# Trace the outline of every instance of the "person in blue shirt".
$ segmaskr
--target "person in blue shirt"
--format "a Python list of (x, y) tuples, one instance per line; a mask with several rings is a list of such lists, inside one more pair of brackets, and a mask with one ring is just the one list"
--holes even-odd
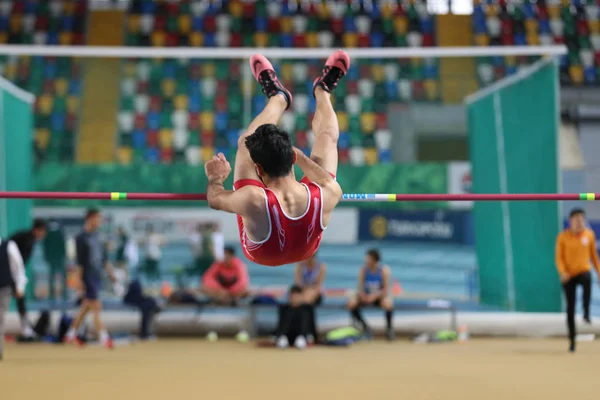
[(309, 329), (310, 332), (307, 337), (307, 341), (311, 343), (317, 340), (318, 334), (315, 307), (321, 304), (323, 299), (323, 285), (326, 274), (326, 265), (318, 259), (316, 253), (307, 260), (296, 264), (295, 273), (294, 285), (301, 289), (300, 295), (307, 311), (310, 326)]
[(102, 215), (98, 209), (89, 209), (86, 214), (83, 231), (76, 236), (76, 252), (77, 266), (84, 295), (79, 313), (65, 336), (65, 341), (79, 344), (76, 335), (78, 328), (89, 311), (93, 314), (95, 327), (101, 343), (107, 348), (112, 349), (113, 343), (101, 320), (102, 305), (99, 298), (103, 273), (105, 269), (111, 280), (115, 281), (114, 273), (107, 256), (106, 249), (99, 236), (99, 230), (102, 224)]
[(322, 287), (326, 274), (326, 265), (318, 259), (316, 254), (305, 261), (296, 264), (294, 284), (302, 288), (302, 296), (305, 304), (318, 305), (322, 302)]
[(347, 306), (351, 313), (351, 317), (362, 326), (365, 335), (371, 336), (371, 332), (370, 328), (360, 313), (360, 307), (377, 307), (385, 310), (386, 322), (386, 336), (388, 340), (393, 340), (395, 336), (392, 324), (393, 308), (393, 301), (390, 290), (391, 274), (389, 266), (382, 264), (380, 252), (376, 249), (371, 249), (366, 252), (365, 263), (359, 272), (358, 287), (358, 293), (349, 300)]

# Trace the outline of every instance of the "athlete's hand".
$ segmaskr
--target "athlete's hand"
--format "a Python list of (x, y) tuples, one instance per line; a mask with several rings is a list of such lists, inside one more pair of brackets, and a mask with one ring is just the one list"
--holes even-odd
[(208, 178), (209, 182), (216, 180), (224, 181), (228, 177), (231, 172), (231, 166), (222, 153), (217, 154), (212, 159), (205, 163), (205, 173)]
[(563, 273), (562, 275), (561, 273), (560, 279), (562, 283), (566, 283), (570, 278), (569, 274), (565, 273)]

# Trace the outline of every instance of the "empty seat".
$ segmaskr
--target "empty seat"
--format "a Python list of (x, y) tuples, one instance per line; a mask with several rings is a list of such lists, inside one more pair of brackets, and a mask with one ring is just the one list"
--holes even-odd
[(148, 112), (150, 104), (150, 97), (147, 95), (141, 94), (143, 95), (137, 95), (134, 100), (134, 104), (135, 110), (138, 113), (145, 114)]
[(360, 113), (361, 109), (361, 102), (359, 96), (355, 95), (348, 95), (345, 100), (345, 104), (347, 111), (351, 114), (356, 114)]
[(131, 132), (133, 129), (134, 125), (134, 121), (135, 121), (133, 113), (125, 111), (123, 113), (123, 111), (119, 113), (118, 118), (118, 122), (119, 128), (121, 132)]
[(361, 166), (365, 164), (365, 152), (363, 148), (361, 147), (352, 147), (349, 152), (351, 164), (357, 166)]
[(283, 130), (290, 133), (294, 131), (295, 127), (296, 116), (295, 116), (293, 112), (289, 111), (285, 111), (287, 112), (284, 112), (280, 120), (280, 124)]
[(378, 152), (376, 148), (365, 148), (364, 151), (364, 163), (368, 165), (374, 165), (378, 163), (379, 161)]
[(132, 96), (135, 94), (137, 85), (135, 80), (131, 78), (126, 78), (121, 80), (121, 94), (125, 96)]
[(376, 131), (374, 136), (375, 138), (376, 144), (378, 149), (382, 150), (386, 150), (390, 149), (392, 140), (392, 134), (390, 130), (386, 129), (381, 129)]
[(304, 94), (299, 94), (295, 96), (294, 95), (293, 109), (299, 114), (306, 114), (308, 111), (308, 102), (309, 104), (308, 96)]
[(410, 80), (406, 79), (400, 79), (398, 82), (398, 94), (399, 98), (403, 101), (408, 101), (412, 100), (412, 83)]
[(126, 165), (131, 164), (133, 157), (133, 151), (131, 147), (119, 147), (117, 151), (117, 159), (120, 164)]
[(369, 98), (373, 97), (374, 89), (374, 84), (372, 80), (368, 79), (360, 79), (358, 83), (358, 91), (360, 95), (360, 96)]
[(171, 117), (174, 128), (179, 129), (185, 129), (188, 127), (189, 115), (187, 111), (185, 110), (177, 110), (177, 111), (173, 113)]
[(180, 151), (185, 149), (188, 143), (189, 139), (189, 132), (185, 129), (176, 128), (173, 134), (173, 146), (176, 150)]

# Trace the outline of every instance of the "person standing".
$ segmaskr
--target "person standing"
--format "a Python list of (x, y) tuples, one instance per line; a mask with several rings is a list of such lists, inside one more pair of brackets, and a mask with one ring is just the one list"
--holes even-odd
[(67, 289), (66, 250), (66, 245), (64, 232), (59, 224), (56, 220), (51, 220), (48, 227), (48, 232), (43, 242), (43, 250), (44, 258), (49, 268), (49, 300), (54, 301), (56, 297), (56, 289), (55, 285), (57, 276), (60, 277), (62, 297), (63, 301), (67, 301)]
[(591, 274), (590, 259), (600, 276), (600, 262), (598, 257), (595, 234), (591, 229), (586, 228), (585, 213), (582, 209), (576, 208), (571, 211), (569, 217), (569, 227), (558, 235), (556, 242), (556, 266), (562, 285), (567, 305), (567, 325), (570, 344), (569, 351), (574, 352), (576, 346), (575, 342), (576, 332), (575, 315), (577, 286), (581, 285), (583, 289), (583, 298), (584, 322), (591, 324), (590, 316), (591, 284), (592, 279)]
[(99, 237), (98, 231), (102, 224), (102, 215), (98, 209), (89, 209), (86, 214), (83, 231), (76, 238), (76, 257), (80, 279), (83, 290), (83, 298), (79, 312), (65, 336), (65, 342), (82, 344), (77, 338), (77, 330), (89, 311), (93, 314), (95, 328), (101, 343), (109, 349), (113, 349), (113, 343), (101, 320), (101, 315), (102, 306), (99, 297), (102, 279), (102, 272), (105, 268), (111, 280), (115, 280), (111, 265), (108, 261), (104, 246)]
[(371, 249), (367, 251), (364, 264), (359, 273), (358, 295), (350, 299), (347, 306), (351, 313), (352, 318), (361, 324), (366, 335), (371, 336), (370, 328), (360, 313), (360, 308), (365, 306), (376, 307), (385, 310), (386, 324), (386, 335), (388, 340), (393, 340), (395, 336), (392, 324), (393, 310), (393, 301), (390, 292), (391, 273), (389, 266), (382, 264), (380, 252), (376, 249)]
[(231, 247), (227, 247), (224, 252), (225, 258), (221, 261), (215, 261), (202, 277), (202, 292), (214, 302), (218, 304), (233, 305), (237, 304), (239, 300), (248, 295), (249, 289), (249, 277), (246, 266), (241, 259), (235, 256), (235, 250)]
[(215, 260), (213, 254), (213, 250), (208, 227), (203, 224), (198, 224), (195, 231), (192, 234), (189, 239), (191, 250), (194, 258), (194, 262), (193, 266), (188, 273), (193, 276), (198, 276), (202, 277), (205, 272)]
[[(24, 265), (28, 264), (32, 255), (35, 243), (44, 239), (47, 233), (47, 223), (42, 219), (35, 219), (31, 228), (27, 230), (18, 231), (11, 236), (8, 240), (15, 243), (21, 255)], [(19, 315), (21, 324), (21, 334), (24, 339), (29, 340), (34, 338), (35, 334), (27, 318), (27, 313), (25, 296), (16, 296), (16, 290), (14, 290)]]
[(225, 251), (225, 240), (223, 232), (222, 232), (218, 223), (211, 223), (208, 227), (211, 241), (212, 255), (215, 261), (223, 261), (226, 256)]
[(127, 269), (128, 265), (126, 250), (129, 239), (127, 233), (123, 227), (119, 226), (117, 230), (117, 245), (115, 257), (115, 262), (117, 267), (120, 268)]
[(160, 281), (161, 274), (160, 273), (160, 263), (162, 256), (162, 247), (165, 243), (164, 238), (154, 231), (153, 227), (150, 225), (147, 229), (147, 234), (144, 240), (146, 253), (145, 272), (147, 278), (152, 281)]
[(25, 288), (27, 283), (27, 279), (25, 273), (24, 263), (18, 248), (13, 241), (3, 241), (0, 237), (0, 362), (3, 357), (3, 344), (5, 329), (5, 320), (9, 307), (12, 292), (18, 299), (24, 297)]

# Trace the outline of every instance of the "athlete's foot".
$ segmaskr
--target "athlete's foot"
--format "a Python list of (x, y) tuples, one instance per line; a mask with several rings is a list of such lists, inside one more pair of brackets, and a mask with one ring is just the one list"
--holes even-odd
[(307, 343), (306, 339), (302, 336), (298, 336), (295, 340), (294, 345), (297, 349), (304, 349), (307, 347)]
[(70, 337), (65, 336), (63, 343), (68, 344), (75, 345), (81, 348), (82, 348), (86, 345), (85, 344), (78, 336)]
[(277, 339), (276, 343), (276, 347), (283, 349), (288, 348), (289, 346), (288, 338), (285, 336), (281, 336)]
[(289, 90), (285, 88), (281, 82), (280, 82), (272, 65), (267, 58), (260, 54), (256, 54), (249, 59), (251, 69), (254, 76), (257, 81), (262, 87), (262, 92), (269, 98), (278, 95), (282, 95), (285, 99), (287, 104), (286, 109), (290, 107), (292, 103), (292, 96)]
[(574, 353), (576, 349), (575, 345), (575, 341), (571, 341), (570, 344), (569, 348), (569, 352)]
[(393, 329), (389, 328), (386, 332), (386, 337), (388, 341), (394, 341), (396, 337), (395, 333)]
[(369, 341), (372, 340), (372, 333), (369, 327), (364, 327), (362, 334), (362, 339)]
[(589, 316), (584, 316), (584, 318), (583, 318), (585, 323), (589, 325), (593, 324), (592, 323), (591, 320)]
[(114, 344), (112, 338), (109, 337), (108, 339), (104, 340), (103, 345), (105, 347), (110, 350), (114, 349)]
[(350, 66), (350, 57), (345, 51), (337, 50), (327, 59), (324, 67), (321, 76), (316, 79), (313, 84), (313, 95), (315, 95), (315, 90), (319, 87), (330, 94), (336, 87), (341, 78), (346, 75)]

